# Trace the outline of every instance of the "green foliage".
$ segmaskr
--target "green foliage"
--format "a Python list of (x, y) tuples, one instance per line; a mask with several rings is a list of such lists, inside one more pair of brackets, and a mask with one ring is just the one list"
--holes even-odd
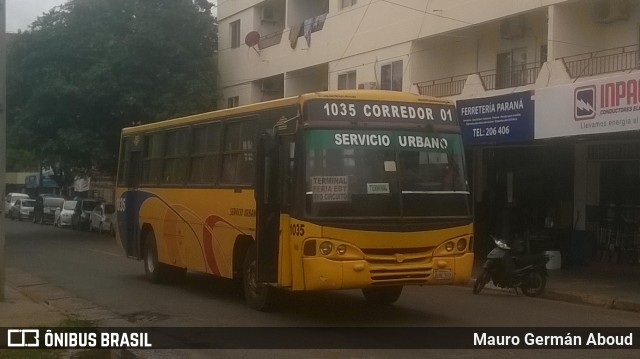
[(205, 0), (72, 0), (37, 19), (28, 31), (19, 33), (10, 45), (7, 62), (8, 86), (8, 131), (9, 165), (20, 168), (21, 162), (30, 159), (28, 153), (60, 172), (69, 173), (72, 168), (97, 168), (111, 173), (115, 172), (120, 132), (122, 128), (138, 122), (146, 123), (216, 109), (216, 68), (214, 54), (217, 47), (217, 21), (210, 13), (211, 5)]

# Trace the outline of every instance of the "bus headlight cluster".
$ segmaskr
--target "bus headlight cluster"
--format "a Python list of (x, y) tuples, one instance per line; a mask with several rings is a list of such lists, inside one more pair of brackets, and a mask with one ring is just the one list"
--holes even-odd
[(303, 252), (304, 256), (309, 257), (320, 256), (328, 259), (344, 261), (349, 260), (359, 260), (364, 259), (363, 253), (357, 248), (352, 245), (336, 240), (320, 238), (311, 238), (304, 241)]
[(450, 240), (445, 243), (444, 244), (444, 250), (447, 252), (453, 252), (455, 248), (457, 253), (458, 252), (465, 252), (469, 247), (470, 249), (472, 237), (469, 238), (469, 242), (467, 242), (467, 238), (466, 237), (462, 237), (454, 240)]
[(451, 251), (452, 251), (454, 247), (454, 243), (451, 241), (450, 241), (445, 244), (445, 249), (450, 252)]
[(332, 243), (328, 241), (325, 241), (321, 243), (319, 249), (321, 254), (324, 255), (329, 255), (331, 252), (333, 248), (333, 244)]
[(456, 246), (458, 251), (463, 251), (466, 249), (467, 243), (465, 238), (460, 238), (458, 241)]

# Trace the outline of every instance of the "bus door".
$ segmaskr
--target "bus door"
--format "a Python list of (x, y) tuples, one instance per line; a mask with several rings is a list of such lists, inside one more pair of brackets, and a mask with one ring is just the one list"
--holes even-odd
[(255, 193), (256, 205), (256, 232), (257, 254), (257, 268), (256, 279), (260, 282), (278, 282), (278, 261), (279, 247), (280, 217), (281, 206), (280, 202), (278, 173), (280, 165), (279, 160), (279, 148), (277, 140), (272, 134), (263, 133), (258, 137), (257, 152)]
[(142, 164), (141, 157), (141, 151), (132, 151), (127, 154), (128, 158), (128, 169), (126, 183), (127, 190), (121, 200), (125, 202), (119, 205), (124, 209), (124, 232), (124, 237), (122, 240), (127, 256), (137, 258), (142, 258), (140, 243), (140, 234), (138, 213), (139, 207), (138, 189), (140, 181)]

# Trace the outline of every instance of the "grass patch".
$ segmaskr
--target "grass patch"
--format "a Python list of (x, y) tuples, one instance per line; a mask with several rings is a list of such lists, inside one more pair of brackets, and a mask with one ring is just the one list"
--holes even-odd
[(62, 349), (5, 349), (0, 351), (0, 359), (35, 359), (39, 358), (46, 359), (56, 359), (62, 357), (66, 350)]
[(68, 316), (57, 325), (59, 327), (63, 327), (67, 328), (67, 327), (90, 328), (96, 328), (97, 324), (95, 321), (84, 319), (74, 315), (66, 315)]
[(8, 349), (6, 350), (0, 350), (0, 359), (57, 359), (61, 358), (76, 359), (111, 359), (111, 354), (109, 349), (28, 349)]

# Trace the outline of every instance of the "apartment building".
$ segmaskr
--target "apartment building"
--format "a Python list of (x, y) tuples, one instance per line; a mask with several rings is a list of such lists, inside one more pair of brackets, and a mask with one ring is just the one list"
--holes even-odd
[(219, 82), (223, 108), (328, 89), (384, 89), (413, 92), (456, 100), (463, 131), (476, 213), (477, 248), (480, 255), (489, 248), (488, 233), (527, 239), (526, 246), (562, 250), (564, 260), (572, 262), (603, 261), (613, 263), (638, 263), (640, 248), (640, 76), (639, 66), (640, 0), (221, 0), (218, 5), (219, 25)]

